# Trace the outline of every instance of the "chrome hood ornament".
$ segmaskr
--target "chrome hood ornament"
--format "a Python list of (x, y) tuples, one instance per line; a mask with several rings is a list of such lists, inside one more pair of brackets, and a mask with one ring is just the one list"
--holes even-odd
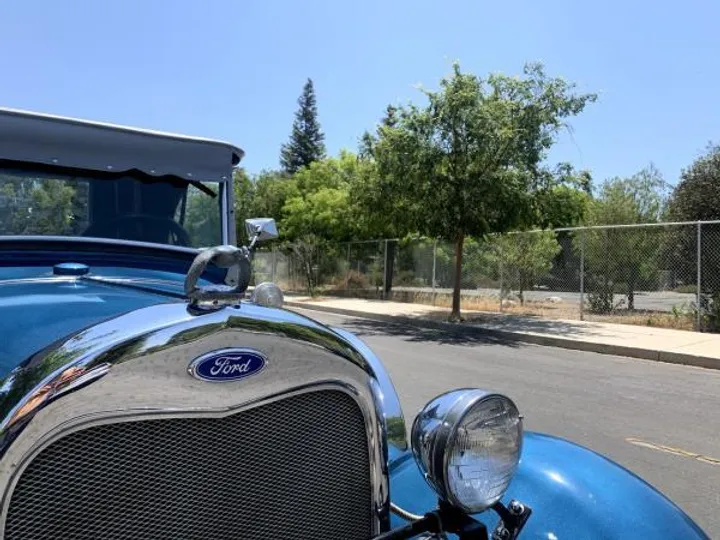
[[(214, 309), (222, 305), (237, 304), (243, 296), (249, 285), (252, 273), (252, 258), (257, 243), (277, 238), (278, 234), (274, 218), (255, 218), (246, 220), (246, 228), (250, 242), (248, 246), (237, 247), (228, 245), (223, 245), (205, 249), (198, 254), (193, 261), (185, 279), (184, 288), (185, 293), (190, 300), (191, 306), (202, 309)], [(221, 268), (235, 269), (236, 285), (215, 285), (197, 286), (198, 281), (210, 262)]]

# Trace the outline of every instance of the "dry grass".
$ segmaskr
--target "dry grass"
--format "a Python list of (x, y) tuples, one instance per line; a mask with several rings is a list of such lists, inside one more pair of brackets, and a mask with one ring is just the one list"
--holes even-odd
[(602, 315), (589, 314), (585, 316), (585, 320), (599, 322), (645, 326), (682, 330), (693, 331), (695, 326), (694, 318), (690, 315), (684, 314), (675, 316), (673, 313), (663, 312), (643, 312), (617, 313)]
[[(692, 314), (686, 312), (636, 311), (618, 310), (612, 313), (602, 315), (585, 312), (584, 319), (587, 321), (655, 327), (690, 331), (694, 330), (694, 319)], [(576, 303), (562, 302), (555, 303), (549, 302), (526, 301), (522, 306), (518, 301), (503, 305), (501, 313), (557, 320), (579, 320), (579, 308)], [(392, 301), (428, 305), (450, 309), (452, 304), (452, 295), (445, 293), (402, 291), (393, 291)], [(500, 313), (500, 302), (497, 296), (463, 296), (460, 297), (462, 310), (466, 312), (473, 311)], [(326, 287), (315, 291), (316, 295), (331, 297), (341, 296), (355, 298), (380, 298), (380, 288), (355, 289), (342, 291)]]
[[(692, 315), (683, 313), (677, 314), (666, 312), (644, 311), (618, 311), (605, 315), (601, 315), (585, 313), (584, 318), (589, 321), (654, 327), (684, 330), (694, 330), (694, 321)], [(517, 303), (503, 306), (502, 313), (550, 319), (579, 320), (579, 305), (566, 302), (555, 303), (526, 301), (523, 305)], [(405, 293), (401, 295), (394, 295), (393, 300), (397, 301), (429, 305), (440, 307), (450, 308), (452, 304), (452, 297), (448, 294), (416, 293)], [(500, 302), (498, 297), (478, 296), (461, 296), (461, 306), (464, 311), (482, 311), (500, 313)]]

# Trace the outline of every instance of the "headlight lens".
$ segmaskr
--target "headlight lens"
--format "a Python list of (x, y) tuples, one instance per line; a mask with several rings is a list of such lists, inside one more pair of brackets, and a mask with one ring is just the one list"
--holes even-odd
[(282, 307), (284, 300), (282, 291), (276, 284), (269, 282), (263, 282), (256, 286), (253, 292), (251, 299), (253, 302), (266, 307)]
[(429, 402), (416, 418), (412, 430), (412, 445), (416, 461), (431, 485), (443, 499), (469, 513), (481, 512), (491, 506), (502, 497), (514, 475), (520, 458), (522, 442), (522, 420), (514, 403), (508, 397), (475, 389), (454, 391), (440, 396)]

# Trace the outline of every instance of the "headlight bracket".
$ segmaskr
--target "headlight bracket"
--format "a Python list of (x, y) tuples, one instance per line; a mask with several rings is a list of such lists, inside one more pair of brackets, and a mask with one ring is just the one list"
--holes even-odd
[(405, 526), (378, 536), (373, 540), (404, 540), (423, 534), (431, 534), (426, 538), (431, 538), (435, 535), (439, 538), (443, 538), (445, 533), (456, 534), (460, 540), (516, 540), (524, 527), (532, 512), (530, 507), (516, 500), (511, 500), (507, 508), (498, 501), (491, 507), (501, 518), (489, 537), (487, 527), (481, 522), (449, 503), (440, 499), (436, 510), (429, 512), (419, 519), (412, 522)]
[(492, 540), (513, 540), (517, 539), (533, 511), (530, 507), (516, 500), (511, 500), (506, 508), (500, 501), (496, 503), (490, 508), (497, 513), (500, 519), (493, 532), (492, 536)]

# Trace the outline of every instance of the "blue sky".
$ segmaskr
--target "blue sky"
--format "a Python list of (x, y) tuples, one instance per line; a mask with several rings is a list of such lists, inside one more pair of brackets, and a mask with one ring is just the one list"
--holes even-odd
[(715, 0), (687, 0), (683, 2), (520, 0), (512, 2), (397, 0), (352, 2), (329, 0), (254, 2), (235, 0), (65, 0), (8, 0), (0, 3), (0, 105), (230, 140), (246, 150), (245, 167), (252, 172), (277, 166), (279, 147), (288, 137), (298, 95), (307, 76), (315, 80), (320, 118), (331, 154), (342, 148), (356, 149), (358, 136), (376, 124), (387, 104), (422, 99), (415, 84), (433, 88), (457, 58), (465, 71), (519, 73), (525, 61), (543, 60), (549, 73), (577, 82), (581, 90), (599, 92), (600, 100), (572, 122), (572, 135), (564, 134), (550, 156), (551, 161), (566, 160), (581, 168), (589, 168), (598, 182), (614, 175), (629, 175), (653, 161), (671, 184), (712, 139), (720, 143), (720, 31), (720, 3)]

